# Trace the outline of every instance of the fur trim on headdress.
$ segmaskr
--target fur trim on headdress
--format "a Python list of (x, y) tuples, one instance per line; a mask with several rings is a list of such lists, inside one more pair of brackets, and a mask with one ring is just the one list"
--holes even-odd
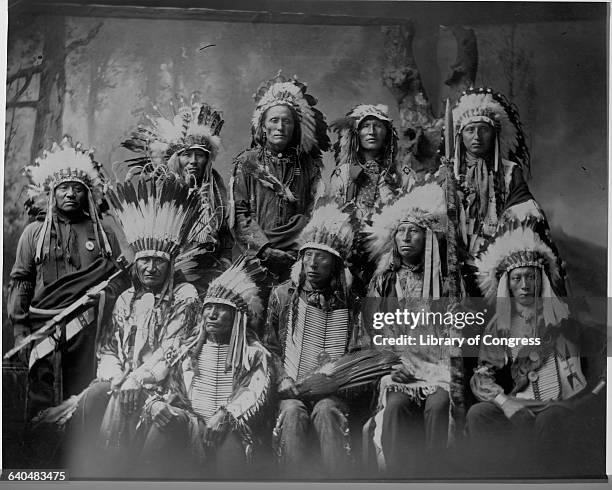
[(337, 166), (344, 163), (355, 163), (358, 161), (357, 156), (360, 146), (359, 139), (359, 125), (366, 117), (371, 116), (387, 123), (391, 133), (388, 137), (390, 141), (383, 151), (387, 166), (392, 162), (394, 157), (397, 153), (398, 136), (391, 119), (388, 114), (388, 107), (385, 105), (376, 105), (362, 104), (356, 106), (347, 113), (345, 117), (337, 120), (330, 124), (330, 129), (338, 133), (338, 138), (334, 146), (334, 154)]
[(310, 220), (301, 233), (299, 239), (300, 247), (300, 251), (310, 248), (314, 248), (326, 251), (334, 255), (343, 260), (347, 257), (353, 245), (354, 233), (354, 227), (351, 214), (345, 212), (333, 202), (331, 203), (322, 205), (315, 209)]
[(389, 109), (387, 105), (380, 104), (376, 105), (368, 104), (361, 104), (354, 107), (347, 115), (349, 117), (354, 118), (357, 126), (368, 116), (372, 116), (383, 121), (392, 122), (388, 114), (389, 113)]
[(440, 232), (445, 231), (446, 223), (446, 202), (443, 189), (435, 183), (428, 183), (414, 188), (408, 193), (397, 199), (382, 209), (381, 213), (374, 216), (372, 225), (366, 228), (367, 238), (366, 247), (372, 258), (378, 262), (380, 267), (386, 268), (388, 263), (384, 264), (380, 261), (392, 252), (393, 248), (395, 232), (401, 223), (407, 221), (414, 222), (420, 227), (430, 229), (434, 232)]
[(107, 194), (110, 203), (124, 231), (126, 240), (135, 253), (135, 259), (150, 256), (156, 256), (171, 260), (177, 255), (198, 221), (200, 209), (200, 195), (196, 192), (190, 192), (189, 186), (173, 174), (169, 173), (158, 178), (140, 176), (124, 183), (118, 183), (116, 191), (110, 188)]
[[(199, 93), (195, 92), (191, 97), (190, 103), (187, 103), (184, 97), (180, 96), (176, 103), (170, 102), (174, 113), (173, 117), (166, 117), (156, 105), (152, 107), (159, 115), (146, 115), (146, 124), (138, 126), (129, 139), (122, 142), (122, 146), (133, 151), (144, 155), (142, 163), (152, 160), (167, 163), (170, 159), (191, 148), (197, 148), (201, 149), (209, 154), (209, 166), (215, 159), (221, 146), (219, 134), (224, 123), (221, 112), (215, 110), (208, 104), (200, 101)], [(133, 166), (139, 161), (130, 161)]]
[(492, 302), (497, 296), (501, 276), (516, 268), (529, 266), (538, 267), (545, 273), (553, 284), (559, 279), (559, 269), (556, 256), (549, 246), (544, 243), (533, 229), (528, 226), (523, 225), (498, 235), (475, 261), (475, 265), (479, 272), (479, 284), (487, 300)]
[(524, 170), (528, 171), (530, 167), (530, 156), (517, 108), (500, 93), (493, 92), (490, 88), (469, 88), (459, 99), (453, 111), (453, 117), (456, 141), (455, 148), (458, 152), (461, 146), (461, 132), (467, 124), (475, 122), (486, 122), (495, 128), (498, 136), (500, 157), (519, 163)]
[(287, 106), (294, 110), (298, 117), (301, 139), (299, 145), (299, 150), (316, 157), (320, 156), (321, 152), (329, 149), (330, 141), (327, 132), (327, 126), (324, 115), (314, 107), (318, 101), (311, 95), (306, 93), (307, 85), (298, 81), (296, 76), (286, 79), (279, 71), (274, 78), (262, 84), (254, 95), (256, 106), (251, 119), (252, 131), (255, 140), (257, 130), (261, 127), (266, 110), (274, 106), (283, 105)]

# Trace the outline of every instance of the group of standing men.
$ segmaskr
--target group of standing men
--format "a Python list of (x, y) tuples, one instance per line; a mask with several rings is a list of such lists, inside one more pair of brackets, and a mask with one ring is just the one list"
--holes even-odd
[[(454, 157), (445, 159), (435, 174), (419, 177), (397, 159), (398, 137), (385, 105), (358, 105), (330, 127), (338, 134), (334, 149), (336, 164), (327, 190), (321, 178), (322, 153), (331, 147), (326, 120), (302, 82), (277, 76), (259, 88), (252, 120), (252, 145), (235, 158), (228, 191), (213, 165), (220, 146), (221, 114), (199, 99), (179, 100), (174, 117), (151, 116), (122, 144), (139, 155), (125, 163), (126, 177), (110, 186), (88, 151), (66, 138), (25, 170), (30, 182), (30, 213), (37, 216), (20, 237), (7, 304), (20, 356), (29, 366), (27, 415), (34, 433), (42, 422), (65, 427), (65, 457), (76, 476), (231, 477), (261, 474), (255, 468), (274, 460), (282, 477), (355, 477), (359, 457), (353, 449), (363, 425), (364, 476), (435, 476), (465, 447), (499, 447), (498, 460), (527, 446), (547, 470), (569, 458), (563, 450), (580, 427), (578, 406), (592, 404), (595, 395), (580, 363), (580, 328), (571, 319), (566, 301), (563, 269), (544, 216), (522, 177), (530, 159), (516, 110), (499, 94), (486, 89), (469, 89), (453, 108)], [(443, 313), (465, 311), (476, 296), (493, 305), (489, 323), (478, 332), (497, 338), (540, 338), (539, 345), (496, 344), (482, 347), (477, 365), (471, 366), (455, 346), (394, 346), (399, 363), (377, 383), (311, 397), (301, 384), (316, 370), (355, 350), (380, 349), (372, 341), (375, 334), (390, 338), (415, 333), (448, 339), (468, 334), (452, 324), (386, 325), (380, 330), (371, 322), (375, 313), (403, 310)], [(93, 288), (120, 268), (117, 236), (99, 217), (107, 205), (134, 257), (130, 270), (102, 288)], [(45, 334), (24, 342), (51, 317), (83, 296), (80, 309)], [(241, 256), (232, 263), (232, 248), (237, 245)], [(369, 411), (367, 397), (377, 400)]]

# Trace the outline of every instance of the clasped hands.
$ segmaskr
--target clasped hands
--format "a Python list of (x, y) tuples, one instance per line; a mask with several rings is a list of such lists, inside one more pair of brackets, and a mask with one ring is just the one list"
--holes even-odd
[(472, 378), (470, 383), (472, 391), (478, 400), (491, 402), (497, 405), (504, 413), (508, 419), (521, 410), (526, 410), (525, 414), (529, 416), (534, 416), (530, 410), (518, 401), (515, 397), (506, 395), (501, 387), (495, 381), (492, 376), (488, 375), (485, 371), (486, 368), (481, 367), (475, 370), (475, 374)]
[(133, 376), (128, 376), (123, 375), (115, 377), (111, 381), (111, 391), (117, 394), (121, 408), (125, 413), (130, 414), (136, 412), (140, 406), (144, 394), (142, 388), (142, 384)]

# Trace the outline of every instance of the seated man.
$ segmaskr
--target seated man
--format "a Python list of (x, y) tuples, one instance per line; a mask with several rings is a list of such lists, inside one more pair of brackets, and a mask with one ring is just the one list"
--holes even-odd
[[(197, 218), (200, 203), (198, 194), (189, 192), (189, 187), (177, 179), (168, 176), (156, 180), (141, 178), (117, 186), (117, 192), (110, 190), (108, 196), (124, 230), (126, 239), (135, 254), (135, 261), (132, 272), (132, 286), (120, 295), (113, 310), (113, 325), (101, 343), (96, 381), (79, 396), (78, 408), (72, 420), (72, 428), (78, 441), (74, 447), (71, 473), (91, 477), (99, 474), (108, 476), (108, 471), (119, 473), (139, 450), (138, 424), (146, 398), (169, 391), (169, 374), (184, 330), (190, 330), (195, 317), (198, 291), (191, 285), (181, 281), (175, 285), (174, 261)], [(87, 450), (98, 436), (111, 456), (118, 456), (112, 469)]]
[(346, 398), (336, 395), (325, 397), (317, 401), (302, 399), (296, 386), (307, 375), (323, 363), (341, 356), (361, 340), (356, 322), (356, 301), (349, 291), (350, 275), (343, 260), (352, 244), (353, 230), (349, 215), (340, 211), (334, 203), (317, 209), (301, 235), (300, 257), (290, 272), (292, 279), (274, 288), (270, 296), (264, 341), (278, 358), (280, 371), (278, 389), (281, 399), (278, 418), (274, 432), (274, 442), (282, 466), (289, 476), (303, 476), (316, 477), (309, 462), (312, 455), (319, 452), (312, 449), (309, 443), (309, 435), (312, 426), (320, 449), (321, 465), (326, 475), (348, 475), (350, 444), (347, 418), (349, 409)]
[[(576, 474), (577, 455), (572, 451), (587, 424), (586, 414), (592, 409), (594, 400), (581, 366), (580, 338), (583, 330), (569, 319), (569, 308), (556, 296), (553, 286), (559, 274), (556, 255), (527, 224), (499, 234), (476, 262), (480, 275), (480, 284), (490, 302), (496, 301), (496, 315), (487, 327), (481, 340), (479, 364), (471, 380), (472, 391), (480, 402), (471, 407), (467, 416), (468, 431), (478, 455), (486, 462), (485, 468), (503, 460), (503, 467), (492, 468), (505, 475), (515, 467), (518, 476)], [(495, 455), (495, 461), (490, 461), (487, 455)]]
[(194, 478), (216, 476), (229, 477), (246, 476), (245, 464), (252, 461), (254, 447), (261, 443), (261, 429), (270, 399), (272, 382), (272, 365), (269, 353), (258, 340), (254, 332), (263, 315), (262, 295), (266, 273), (257, 260), (247, 260), (243, 257), (219, 277), (212, 281), (205, 297), (201, 319), (190, 334), (182, 341), (181, 354), (188, 353), (176, 384), (180, 389), (166, 397), (156, 396), (148, 401), (146, 414), (149, 430), (142, 454), (142, 462), (147, 476)]
[[(442, 459), (463, 414), (463, 379), (460, 352), (456, 345), (427, 345), (420, 339), (461, 337), (461, 331), (439, 320), (449, 304), (446, 261), (443, 261), (437, 234), (446, 230), (446, 204), (443, 190), (436, 184), (432, 183), (417, 187), (385, 208), (382, 213), (374, 217), (373, 224), (368, 230), (370, 253), (379, 265), (370, 284), (368, 297), (364, 300), (363, 317), (364, 324), (372, 326), (370, 333), (375, 345), (381, 345), (380, 340), (409, 336), (415, 339), (415, 344), (378, 347), (395, 350), (403, 362), (395, 372), (381, 379), (378, 411), (374, 418), (366, 424), (364, 432), (365, 442), (373, 441), (379, 470), (394, 476), (410, 476), (423, 475), (425, 470), (432, 469), (439, 475), (444, 469)], [(396, 323), (378, 327), (371, 322), (375, 313), (393, 313), (397, 311), (437, 313), (430, 321), (421, 320), (417, 325)], [(427, 468), (431, 462), (435, 467)]]

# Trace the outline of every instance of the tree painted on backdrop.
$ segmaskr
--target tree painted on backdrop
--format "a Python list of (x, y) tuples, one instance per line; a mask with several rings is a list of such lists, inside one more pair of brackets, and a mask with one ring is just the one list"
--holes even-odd
[[(66, 85), (65, 65), (67, 56), (76, 49), (88, 44), (97, 34), (103, 23), (99, 23), (82, 37), (75, 38), (67, 30), (65, 16), (47, 16), (25, 15), (12, 18), (8, 46), (16, 51), (8, 58), (16, 62), (7, 66), (6, 102), (5, 173), (3, 303), (5, 307), (6, 291), (10, 270), (14, 262), (17, 243), (20, 235), (28, 220), (23, 209), (23, 189), (26, 181), (22, 174), (23, 167), (33, 161), (50, 142), (60, 140), (63, 132), (62, 123)], [(12, 339), (3, 338), (5, 347), (11, 347)], [(6, 320), (6, 308), (3, 308), (3, 325)]]
[[(439, 151), (441, 147), (444, 120), (435, 114), (419, 70), (413, 48), (417, 26), (413, 21), (405, 24), (383, 28), (385, 61), (382, 76), (384, 85), (391, 91), (397, 102), (400, 115), (398, 132), (400, 137), (398, 153), (400, 168), (407, 167), (412, 168), (419, 175), (435, 170), (439, 165)], [(478, 66), (478, 50), (476, 36), (473, 30), (457, 26), (441, 27), (450, 31), (455, 40), (457, 48), (456, 61), (449, 67), (450, 71), (444, 83), (449, 87), (449, 96), (452, 102), (457, 100), (462, 91), (474, 83)], [(432, 26), (423, 26), (432, 30)]]

